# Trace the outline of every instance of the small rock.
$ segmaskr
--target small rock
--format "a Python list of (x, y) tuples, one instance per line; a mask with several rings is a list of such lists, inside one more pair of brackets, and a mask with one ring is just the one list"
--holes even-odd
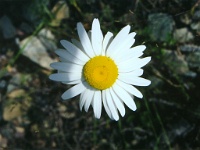
[(193, 19), (197, 21), (199, 21), (200, 19), (200, 10), (199, 10), (195, 12), (193, 16)]
[(25, 90), (21, 89), (17, 89), (15, 90), (11, 91), (13, 92), (8, 93), (7, 97), (8, 95), (8, 98), (17, 98), (21, 97), (26, 94)]
[(66, 3), (67, 2), (62, 1), (58, 1), (56, 5), (53, 7), (52, 12), (55, 16), (56, 17), (52, 20), (51, 25), (54, 26), (59, 26), (62, 20), (65, 19), (69, 18), (69, 9)]
[(179, 47), (182, 52), (191, 52), (200, 51), (200, 46), (193, 45), (189, 44), (185, 44), (187, 45), (183, 45)]
[(197, 75), (197, 73), (192, 71), (189, 71), (185, 73), (185, 76), (189, 78), (195, 78)]
[(193, 22), (192, 24), (191, 22), (191, 27), (193, 30), (197, 30), (197, 32), (200, 32), (200, 22)]
[(153, 41), (168, 41), (173, 31), (175, 23), (174, 22), (173, 18), (167, 14), (161, 13), (156, 13), (154, 14), (150, 14), (148, 17), (148, 25), (150, 32), (150, 37), (151, 37)]
[(21, 7), (23, 8), (21, 8), (22, 10), (21, 17), (28, 21), (29, 23), (35, 27), (36, 27), (42, 22), (45, 17), (46, 19), (46, 15), (48, 10), (47, 6), (49, 6), (50, 2), (51, 1), (45, 0), (36, 0), (32, 1), (24, 1), (24, 2)]
[(15, 133), (15, 137), (18, 138), (23, 138), (25, 134), (25, 129), (22, 127), (16, 126), (18, 127), (15, 127), (16, 132)]
[(14, 37), (15, 37), (16, 33), (16, 30), (11, 21), (10, 18), (5, 15), (4, 16), (0, 18), (0, 32), (2, 32), (4, 40), (5, 39), (10, 39)]
[[(20, 47), (22, 47), (27, 43), (26, 47), (24, 49), (22, 54), (27, 57), (34, 62), (43, 67), (49, 69), (53, 69), (49, 66), (50, 64), (51, 63), (56, 61), (50, 57), (47, 51), (47, 50), (51, 50), (52, 51), (56, 49), (57, 48), (54, 42), (53, 41), (54, 38), (50, 31), (43, 29), (43, 31), (42, 29), (36, 38), (36, 36), (32, 37), (29, 37), (25, 39), (20, 43)], [(28, 40), (28, 44), (27, 42)]]
[(190, 25), (192, 21), (191, 17), (186, 13), (186, 14), (180, 16), (180, 18), (181, 22), (187, 25)]
[(55, 44), (55, 38), (53, 34), (49, 30), (43, 29), (38, 33), (38, 36), (37, 36), (41, 42), (46, 48), (47, 50), (51, 51), (55, 51), (56, 48), (57, 50), (57, 46)]
[(199, 10), (195, 12), (193, 16), (193, 20), (195, 20), (191, 23), (191, 27), (193, 30), (197, 30), (197, 32), (200, 32), (200, 10)]
[(197, 52), (190, 53), (186, 58), (186, 59), (188, 63), (191, 68), (200, 68), (200, 51), (195, 51)]
[(178, 55), (176, 52), (168, 50), (164, 50), (164, 61), (165, 63), (168, 67), (172, 73), (176, 74), (183, 75), (189, 71), (188, 65), (186, 60), (185, 59), (183, 55)]
[(174, 39), (179, 42), (182, 43), (190, 41), (194, 39), (194, 37), (192, 33), (186, 28), (182, 28), (180, 29), (176, 29), (174, 33)]
[(57, 108), (59, 112), (65, 112), (67, 109), (66, 105), (60, 104), (59, 102), (58, 107), (59, 108)]
[(0, 91), (5, 88), (6, 88), (6, 86), (7, 82), (4, 80), (0, 80)]
[(20, 86), (20, 82), (21, 78), (20, 74), (15, 74), (10, 80), (8, 85), (7, 88), (7, 93), (9, 93), (14, 90)]
[(123, 16), (119, 18), (119, 21), (122, 22), (126, 22), (127, 24), (131, 24), (135, 21), (136, 21), (135, 15), (133, 15), (133, 14), (129, 12), (129, 13), (124, 14)]
[(4, 107), (3, 110), (3, 116), (4, 120), (9, 121), (13, 119), (22, 115), (21, 106), (21, 104), (19, 103), (12, 103), (14, 104), (9, 104)]
[(1, 54), (0, 57), (0, 69), (2, 69), (7, 65), (8, 61), (6, 56)]
[(6, 149), (7, 148), (8, 140), (0, 134), (0, 148), (2, 148), (2, 150), (5, 148)]

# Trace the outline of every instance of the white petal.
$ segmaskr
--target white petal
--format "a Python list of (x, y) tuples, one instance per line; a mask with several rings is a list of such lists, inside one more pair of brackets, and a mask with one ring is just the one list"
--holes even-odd
[(130, 84), (138, 86), (147, 86), (151, 84), (151, 81), (140, 77), (130, 77), (128, 78), (124, 76), (118, 76), (118, 79), (128, 84)]
[(113, 38), (113, 33), (109, 32), (108, 31), (104, 38), (103, 43), (103, 50), (102, 55), (105, 55), (107, 49), (113, 39), (112, 36)]
[(112, 54), (109, 56), (111, 57), (115, 60), (117, 58), (122, 54), (120, 53), (123, 53), (129, 49), (130, 49), (130, 48), (134, 43), (135, 41), (134, 36), (137, 34), (133, 32), (131, 33), (125, 38), (117, 44), (119, 45), (114, 48), (116, 49), (113, 49)]
[[(92, 34), (91, 30), (89, 32), (88, 30), (88, 34), (87, 32), (90, 42), (91, 40), (91, 34)], [(91, 42), (91, 44), (92, 44), (92, 43)]]
[(87, 95), (88, 97), (87, 93), (87, 89), (85, 90), (81, 93), (80, 98), (79, 106), (81, 111), (82, 111), (82, 109), (87, 99)]
[(64, 84), (72, 84), (70, 85), (74, 84), (78, 84), (83, 81), (81, 80), (83, 79), (77, 79), (79, 80), (67, 81), (61, 82)]
[(135, 76), (133, 77), (137, 76), (141, 76), (143, 73), (143, 69), (138, 69), (130, 72), (120, 73), (119, 72), (119, 76), (129, 77), (128, 78)]
[(93, 101), (93, 109), (95, 117), (99, 119), (101, 117), (102, 105), (101, 95), (101, 91), (95, 91)]
[(138, 69), (146, 65), (151, 59), (151, 57), (147, 57), (140, 59), (141, 58), (136, 58), (130, 59), (121, 63), (118, 63), (118, 71), (121, 72), (130, 72), (134, 70)]
[[(59, 57), (59, 60), (62, 62), (73, 63), (71, 62), (66, 59), (62, 57)], [(77, 62), (77, 64), (78, 64), (78, 63)]]
[(98, 19), (94, 19), (92, 25), (92, 29), (91, 38), (93, 49), (96, 55), (100, 55), (102, 52), (102, 46), (103, 36), (102, 32), (100, 28), (100, 24)]
[(124, 40), (124, 38), (126, 38), (127, 37), (130, 30), (130, 26), (128, 25), (123, 28), (121, 30), (116, 36), (111, 43), (108, 48), (106, 52), (107, 57), (108, 56), (112, 56), (111, 55), (120, 42)]
[(54, 73), (56, 74), (52, 74), (48, 77), (52, 80), (57, 81), (67, 81), (67, 82), (76, 80), (81, 79), (82, 75), (82, 73)]
[(55, 62), (50, 64), (51, 67), (60, 71), (69, 72), (82, 72), (83, 66), (75, 64), (64, 62)]
[(106, 98), (106, 93), (104, 89), (102, 92), (102, 98), (104, 107), (106, 112), (111, 119), (114, 120), (114, 117), (113, 119), (112, 114), (108, 106)]
[(121, 56), (120, 54), (116, 61), (118, 63), (119, 62), (120, 63), (124, 61), (128, 61), (127, 60), (139, 57), (143, 55), (143, 51), (147, 48), (146, 47), (145, 45), (141, 45), (134, 47), (130, 49), (126, 50), (122, 53), (121, 52)]
[(87, 91), (87, 99), (84, 106), (85, 111), (88, 112), (89, 107), (91, 104), (93, 100), (95, 92), (94, 90), (87, 89), (88, 93)]
[(121, 56), (120, 58), (116, 58), (115, 61), (117, 64), (124, 62), (128, 60), (138, 58), (144, 54), (145, 53), (138, 53), (138, 54), (133, 56), (133, 55), (129, 53), (130, 54), (128, 54), (125, 56)]
[(119, 80), (117, 80), (116, 83), (117, 84), (129, 93), (139, 98), (142, 98), (144, 96), (142, 94), (138, 89), (131, 85), (123, 82)]
[(84, 52), (84, 49), (82, 45), (79, 41), (75, 39), (71, 39), (72, 43), (76, 46), (82, 51)]
[(82, 24), (81, 23), (77, 23), (77, 28), (79, 37), (82, 45), (84, 49), (84, 50), (90, 58), (94, 57), (95, 55), (95, 54), (92, 47), (90, 40), (87, 33), (84, 28)]
[(135, 111), (136, 110), (136, 106), (134, 101), (130, 95), (122, 88), (116, 84), (114, 84), (113, 87), (114, 92), (118, 95), (121, 100), (132, 110)]
[(82, 84), (84, 83), (80, 83), (76, 85), (64, 92), (61, 97), (62, 97), (63, 100), (69, 99), (80, 94), (81, 93), (86, 89), (84, 85)]
[(73, 44), (65, 40), (61, 40), (60, 42), (63, 46), (63, 48), (64, 46), (66, 50), (74, 56), (83, 61), (86, 62), (89, 60), (89, 57), (84, 53), (77, 47)]
[(112, 114), (112, 116), (116, 121), (119, 120), (119, 117), (115, 104), (114, 105), (110, 92), (110, 90), (108, 89), (105, 90), (106, 94), (106, 100), (109, 108)]
[(118, 109), (122, 117), (124, 117), (125, 113), (125, 109), (123, 103), (122, 102), (115, 93), (111, 87), (110, 90), (110, 91), (113, 101)]
[(146, 48), (146, 46), (144, 45), (140, 45), (136, 46), (132, 48), (131, 47), (131, 51), (136, 52), (134, 53), (139, 53), (143, 52)]
[(67, 51), (66, 50), (58, 49), (60, 50), (56, 50), (55, 53), (59, 56), (61, 57), (61, 62), (64, 58), (64, 61), (66, 61), (81, 65), (84, 65), (85, 63), (85, 61), (83, 60), (81, 60), (71, 54)]

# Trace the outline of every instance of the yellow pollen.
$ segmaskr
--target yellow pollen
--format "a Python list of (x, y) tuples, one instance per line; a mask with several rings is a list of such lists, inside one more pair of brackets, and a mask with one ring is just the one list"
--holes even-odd
[(118, 76), (118, 69), (116, 65), (112, 59), (108, 57), (104, 56), (96, 56), (91, 59), (84, 65), (83, 70), (83, 74), (85, 79), (88, 83), (88, 84), (94, 88), (98, 89), (99, 90), (103, 90), (108, 88), (112, 86), (115, 82)]

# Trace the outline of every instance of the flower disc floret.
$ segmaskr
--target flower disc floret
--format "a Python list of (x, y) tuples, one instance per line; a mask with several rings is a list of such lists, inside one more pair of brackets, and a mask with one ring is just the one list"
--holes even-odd
[(112, 86), (115, 82), (118, 76), (118, 69), (115, 63), (111, 58), (104, 56), (96, 56), (91, 59), (84, 65), (83, 72), (85, 80), (87, 81), (89, 85), (96, 89), (101, 90), (107, 89), (108, 88)]

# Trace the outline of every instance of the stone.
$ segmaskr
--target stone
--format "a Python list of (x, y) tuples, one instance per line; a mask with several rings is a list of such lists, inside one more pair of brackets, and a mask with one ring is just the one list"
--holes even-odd
[(164, 63), (166, 64), (173, 74), (183, 75), (189, 71), (189, 69), (188, 64), (183, 55), (180, 55), (176, 52), (168, 50), (164, 50)]
[(25, 129), (23, 127), (17, 126), (15, 128), (15, 137), (18, 138), (23, 138), (25, 135)]
[(189, 72), (186, 72), (185, 76), (189, 78), (196, 78), (197, 77), (197, 73), (192, 71), (187, 71)]
[(188, 42), (194, 39), (194, 37), (192, 33), (186, 28), (182, 28), (180, 29), (176, 29), (174, 33), (174, 39), (179, 42), (182, 43)]
[(195, 51), (197, 52), (190, 53), (186, 58), (186, 59), (188, 63), (191, 68), (200, 68), (200, 51)]
[(9, 81), (7, 88), (7, 93), (9, 93), (18, 88), (20, 84), (21, 78), (20, 74), (15, 74)]
[(69, 8), (67, 4), (65, 3), (67, 2), (62, 1), (58, 1), (55, 5), (52, 10), (52, 12), (54, 15), (55, 16), (51, 23), (52, 26), (59, 26), (62, 20), (65, 19), (69, 18)]
[(150, 14), (148, 17), (148, 26), (150, 34), (151, 39), (154, 41), (159, 41), (163, 42), (164, 41), (168, 41), (169, 39), (172, 35), (172, 33), (174, 29), (175, 23), (173, 19), (170, 15), (162, 13), (153, 13), (155, 14)]
[(123, 16), (119, 18), (119, 21), (122, 22), (126, 22), (127, 24), (131, 24), (136, 21), (136, 16), (132, 14), (134, 13), (132, 12), (130, 12), (123, 15)]
[(47, 16), (46, 18), (47, 13), (48, 9), (47, 11), (49, 4), (50, 6), (50, 1), (48, 0), (34, 0), (32, 1), (24, 1), (24, 3), (22, 3), (21, 10), (22, 8), (21, 12), (23, 13), (20, 14), (23, 19), (24, 19), (30, 23), (34, 28), (37, 28), (38, 24), (39, 26), (41, 22), (44, 21), (44, 17), (46, 20)]
[(190, 27), (191, 25), (191, 29), (196, 30), (198, 32), (200, 32), (200, 22), (195, 22), (191, 23)]
[(26, 94), (25, 90), (21, 89), (18, 89), (14, 90), (11, 92), (7, 94), (8, 98), (14, 98), (12, 99), (24, 96)]
[(56, 60), (51, 58), (48, 53), (48, 51), (52, 51), (56, 49), (57, 49), (56, 45), (54, 41), (54, 37), (50, 31), (45, 29), (43, 29), (39, 32), (38, 36), (35, 36), (29, 37), (25, 39), (20, 43), (20, 47), (23, 47), (25, 44), (25, 47), (22, 53), (24, 56), (28, 57), (28, 58), (42, 67), (43, 67), (47, 69), (52, 69), (50, 66), (51, 63), (56, 61)]
[(51, 31), (50, 31), (46, 29), (42, 29), (38, 34), (37, 38), (39, 38), (39, 39), (44, 46), (45, 46), (48, 51), (55, 51), (53, 50), (57, 49), (57, 47), (55, 43), (55, 38)]
[(14, 103), (12, 104), (6, 105), (3, 109), (3, 117), (5, 121), (9, 121), (14, 119), (22, 115), (21, 106), (21, 104), (19, 103)]
[(16, 30), (9, 17), (5, 15), (4, 16), (0, 18), (0, 31), (2, 34), (4, 39), (9, 39), (14, 38), (16, 34)]
[(183, 45), (179, 47), (181, 52), (187, 52), (185, 53), (189, 52), (187, 53), (193, 52), (200, 51), (200, 46), (190, 44), (187, 44)]
[(197, 21), (200, 21), (200, 10), (199, 10), (195, 12), (193, 16), (193, 19)]
[(3, 89), (7, 88), (6, 87), (7, 82), (4, 80), (0, 80), (0, 91)]
[(186, 13), (186, 14), (180, 16), (180, 18), (181, 22), (187, 25), (190, 25), (192, 21), (191, 17)]
[(3, 137), (0, 133), (0, 148), (2, 148), (2, 150), (7, 148), (8, 144), (8, 142), (7, 138)]
[[(3, 115), (3, 119), (6, 121), (10, 121), (14, 119), (19, 117), (23, 117), (27, 112), (31, 106), (32, 98), (27, 92), (25, 89), (20, 89), (19, 87), (14, 89), (10, 92), (7, 92), (7, 96), (5, 101), (3, 101), (2, 105)], [(22, 85), (21, 83), (20, 87)]]
[(190, 25), (193, 30), (197, 30), (197, 32), (200, 32), (200, 10), (196, 11), (195, 11), (193, 16), (192, 19), (193, 17), (193, 22), (190, 24), (192, 25)]

